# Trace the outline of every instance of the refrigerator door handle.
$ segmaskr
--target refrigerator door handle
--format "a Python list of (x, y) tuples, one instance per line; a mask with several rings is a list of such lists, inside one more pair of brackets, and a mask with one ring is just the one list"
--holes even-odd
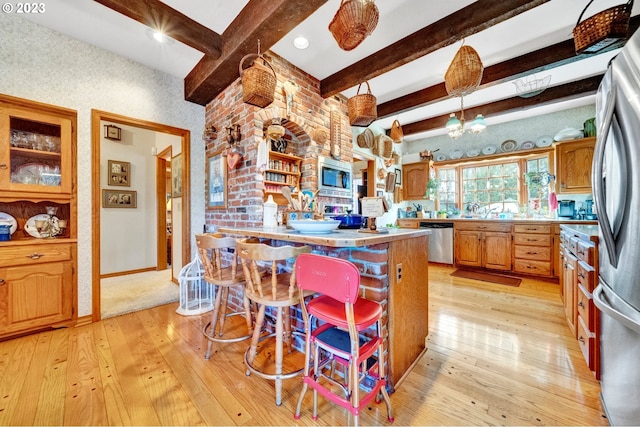
[[(640, 324), (614, 308), (610, 305), (606, 299), (603, 286), (600, 283), (592, 293), (594, 303), (601, 311), (637, 333), (640, 333)], [(630, 311), (635, 309), (629, 306)], [(626, 304), (622, 300), (621, 303)]]
[(594, 189), (594, 200), (596, 208), (598, 220), (608, 255), (610, 263), (613, 267), (617, 267), (618, 259), (613, 233), (610, 220), (606, 211), (604, 189), (603, 174), (605, 146), (610, 131), (615, 109), (616, 95), (616, 83), (613, 79), (607, 98), (604, 117), (597, 134), (597, 141), (594, 156), (594, 161), (592, 173), (592, 181)]

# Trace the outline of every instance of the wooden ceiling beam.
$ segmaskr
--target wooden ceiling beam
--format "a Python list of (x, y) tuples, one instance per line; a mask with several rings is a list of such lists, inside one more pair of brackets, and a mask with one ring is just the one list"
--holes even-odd
[(478, 0), (470, 5), (455, 12), (426, 27), (335, 73), (322, 80), (320, 86), (321, 96), (325, 98), (335, 95), (360, 83), (374, 78), (426, 55), (500, 23), (540, 5), (550, 0), (512, 0), (508, 1)]
[[(480, 113), (486, 118), (491, 116), (545, 105), (586, 96), (596, 92), (602, 79), (603, 75), (599, 75), (573, 82), (548, 88), (539, 94), (528, 98), (514, 97), (464, 109), (465, 117), (470, 120)], [(405, 136), (428, 131), (444, 127), (449, 117), (449, 114), (439, 116), (402, 125), (402, 129)]]
[[(574, 42), (572, 38), (555, 44), (485, 68), (479, 89), (485, 88), (527, 76), (533, 73), (540, 73), (561, 66), (592, 57), (594, 55), (576, 55)], [(377, 105), (378, 118), (391, 117), (400, 113), (441, 101), (450, 97), (446, 91), (444, 83), (439, 84), (426, 88), (417, 91)], [(640, 26), (640, 16), (635, 16), (630, 20), (629, 29), (629, 34), (633, 34)], [(596, 54), (601, 54), (621, 47), (625, 42), (621, 42), (608, 47)]]
[(98, 3), (156, 30), (162, 31), (165, 35), (189, 46), (211, 57), (216, 58), (220, 56), (222, 51), (222, 36), (158, 0), (93, 0)]
[(222, 34), (223, 42), (222, 55), (218, 59), (206, 56), (197, 64), (185, 79), (185, 100), (202, 105), (206, 105), (239, 77), (239, 63), (245, 55), (251, 53), (257, 53), (257, 44), (259, 38), (261, 46), (261, 51), (265, 52), (327, 1), (328, 0), (251, 0)]

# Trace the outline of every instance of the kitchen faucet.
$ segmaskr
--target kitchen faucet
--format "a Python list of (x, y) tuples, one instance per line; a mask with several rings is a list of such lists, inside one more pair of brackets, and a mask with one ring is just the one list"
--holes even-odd
[(487, 205), (486, 210), (486, 211), (483, 216), (484, 219), (488, 218), (489, 214), (493, 211), (498, 209), (496, 208), (489, 208)]

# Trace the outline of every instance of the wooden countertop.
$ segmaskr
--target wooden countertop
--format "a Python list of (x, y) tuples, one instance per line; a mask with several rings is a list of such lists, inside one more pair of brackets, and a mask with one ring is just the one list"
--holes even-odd
[(319, 245), (333, 247), (361, 247), (424, 236), (431, 234), (431, 231), (427, 229), (390, 228), (387, 233), (373, 233), (359, 232), (359, 230), (347, 229), (339, 229), (327, 234), (302, 234), (295, 230), (284, 227), (272, 228), (257, 227), (245, 228), (219, 227), (218, 231), (229, 234), (244, 236), (264, 238), (307, 244)]

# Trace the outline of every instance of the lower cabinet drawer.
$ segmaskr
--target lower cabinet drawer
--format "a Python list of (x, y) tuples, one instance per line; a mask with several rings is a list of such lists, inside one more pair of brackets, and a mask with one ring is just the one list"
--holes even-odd
[(540, 246), (551, 246), (551, 236), (547, 234), (530, 234), (514, 233), (514, 243), (517, 245)]
[(595, 306), (592, 299), (590, 294), (585, 293), (586, 291), (583, 286), (578, 286), (577, 299), (577, 307), (579, 315), (581, 316), (585, 324), (585, 327), (590, 331), (594, 331), (595, 327)]
[(513, 271), (528, 274), (551, 276), (551, 261), (540, 261), (520, 259), (516, 259), (513, 267)]
[(516, 245), (514, 253), (515, 254), (515, 258), (531, 260), (550, 261), (551, 259), (551, 248), (547, 247), (533, 246), (526, 246)]
[(588, 330), (581, 316), (578, 316), (577, 335), (578, 339), (578, 343), (580, 347), (584, 357), (590, 370), (595, 370), (595, 335)]
[(39, 244), (41, 245), (15, 246), (0, 251), (0, 267), (5, 267), (21, 265), (27, 265), (52, 262), (66, 261), (71, 259), (71, 246), (68, 244)]
[(577, 271), (577, 279), (579, 283), (583, 285), (587, 292), (592, 293), (595, 288), (595, 271), (593, 267), (587, 264), (582, 261), (579, 261)]

